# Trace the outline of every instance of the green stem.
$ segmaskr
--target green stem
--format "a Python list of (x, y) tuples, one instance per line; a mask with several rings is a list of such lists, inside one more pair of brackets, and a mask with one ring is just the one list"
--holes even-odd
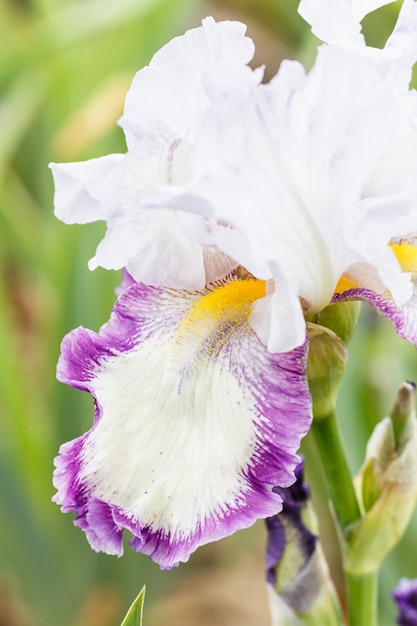
[(377, 626), (377, 584), (378, 574), (374, 573), (361, 575), (357, 575), (346, 573), (349, 613), (349, 626)]
[(347, 462), (338, 424), (334, 413), (330, 413), (327, 417), (313, 420), (313, 430), (320, 454), (326, 477), (330, 496), (336, 516), (343, 530), (350, 524), (359, 519), (361, 515), (350, 472)]
[[(329, 493), (336, 516), (343, 532), (351, 524), (360, 519), (361, 515), (345, 453), (338, 424), (334, 413), (330, 413), (327, 417), (313, 420), (313, 430), (325, 472)], [(377, 574), (355, 575), (345, 571), (347, 587), (348, 613), (348, 626), (377, 626)]]

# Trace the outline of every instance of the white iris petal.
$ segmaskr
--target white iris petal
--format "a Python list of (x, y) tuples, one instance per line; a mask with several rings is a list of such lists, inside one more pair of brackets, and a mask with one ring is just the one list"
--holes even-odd
[[(129, 150), (125, 155), (113, 155), (84, 163), (51, 165), (56, 185), (55, 202), (56, 215), (68, 223), (80, 223), (99, 220), (107, 221), (107, 232), (89, 265), (91, 269), (101, 266), (107, 269), (126, 267), (135, 280), (166, 287), (201, 288), (209, 281), (224, 277), (236, 263), (214, 248), (209, 254), (203, 252), (190, 227), (185, 235), (171, 209), (158, 216), (145, 210), (142, 203), (143, 193), (156, 185), (177, 185), (189, 181), (191, 174), (191, 161), (195, 129), (205, 111), (211, 104), (207, 89), (214, 95), (217, 75), (220, 79), (216, 97), (220, 100), (233, 93), (244, 91), (251, 85), (260, 82), (262, 75), (245, 67), (254, 54), (254, 43), (245, 36), (246, 25), (236, 22), (217, 22), (207, 17), (201, 27), (188, 31), (184, 36), (176, 38), (157, 52), (147, 67), (137, 73), (127, 96), (120, 124), (124, 130)], [(158, 254), (162, 254), (159, 263), (153, 263)], [(166, 225), (161, 224), (166, 216)]]
[[(196, 196), (211, 204), (219, 220), (228, 223), (230, 228), (216, 229), (218, 245), (257, 277), (276, 280), (278, 286), (283, 276), (292, 277), (293, 287), (278, 289), (275, 306), (288, 308), (292, 313), (284, 314), (275, 308), (275, 313), (282, 322), (280, 331), (268, 345), (271, 350), (285, 351), (302, 342), (300, 296), (310, 312), (321, 310), (330, 302), (340, 276), (353, 265), (364, 262), (374, 265), (380, 279), (401, 303), (409, 296), (409, 285), (392, 256), (385, 254), (387, 241), (374, 241), (372, 226), (367, 220), (366, 189), (378, 166), (395, 144), (399, 114), (397, 100), (371, 63), (340, 48), (321, 48), (313, 70), (306, 76), (299, 64), (285, 63), (271, 84), (253, 91), (252, 97), (208, 112), (196, 142), (195, 155), (197, 175), (194, 182), (182, 189), (167, 191), (164, 197), (160, 189), (156, 204), (183, 204), (191, 211), (196, 211)], [(358, 246), (358, 232), (363, 242), (367, 237), (373, 245), (365, 256)]]
[(361, 33), (361, 21), (367, 14), (384, 5), (391, 3), (394, 0), (301, 0), (298, 11), (303, 18), (311, 25), (313, 33), (324, 42), (334, 45), (344, 46), (364, 55), (367, 59), (373, 62), (383, 76), (391, 85), (397, 93), (407, 93), (412, 73), (412, 66), (417, 60), (417, 3), (413, 0), (404, 0), (395, 27), (384, 48), (378, 49), (366, 45), (365, 39)]
[(395, 0), (301, 0), (298, 9), (299, 14), (312, 26), (312, 32), (323, 41), (340, 45), (364, 45), (365, 41), (360, 33), (361, 29), (360, 23), (367, 14), (382, 6), (392, 3)]

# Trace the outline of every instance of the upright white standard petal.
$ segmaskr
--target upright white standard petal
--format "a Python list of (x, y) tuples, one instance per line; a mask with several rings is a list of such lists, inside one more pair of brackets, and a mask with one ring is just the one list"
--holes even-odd
[(333, 43), (341, 45), (364, 44), (364, 40), (361, 31), (360, 20), (355, 20), (353, 12), (352, 0), (301, 0), (298, 11), (302, 18), (311, 25), (313, 34), (323, 41), (329, 43)]
[(385, 73), (397, 91), (403, 92), (407, 89), (412, 77), (412, 69), (417, 60), (417, 2), (414, 0), (404, 0), (395, 27), (384, 48), (381, 56), (385, 57), (386, 68)]
[(179, 139), (191, 142), (195, 127), (209, 103), (204, 82), (207, 69), (216, 68), (220, 76), (224, 71), (232, 68), (238, 70), (246, 66), (252, 59), (254, 52), (254, 45), (251, 39), (245, 36), (246, 27), (243, 23), (226, 21), (217, 23), (209, 16), (202, 23), (202, 27), (190, 30), (182, 36), (175, 38), (154, 55), (148, 67), (141, 70), (136, 74), (126, 98), (124, 112), (119, 124), (127, 131), (128, 145), (139, 136), (151, 137), (156, 143), (166, 143), (170, 145)]
[(363, 35), (358, 35), (361, 27), (360, 22), (368, 13), (388, 3), (384, 0), (300, 0), (299, 13), (311, 24), (313, 32), (325, 42), (332, 45), (342, 46), (363, 56), (366, 61), (373, 64), (398, 100), (397, 105), (400, 112), (397, 143), (393, 150), (390, 150), (374, 174), (367, 187), (368, 217), (373, 221), (375, 233), (384, 229), (389, 237), (404, 237), (408, 239), (411, 232), (415, 230), (417, 210), (415, 199), (417, 191), (417, 103), (415, 90), (409, 90), (413, 67), (417, 60), (417, 2), (413, 0), (403, 0), (396, 24), (384, 47), (380, 49), (367, 46)]
[(260, 83), (261, 74), (246, 67), (254, 52), (253, 42), (245, 36), (246, 26), (238, 22), (217, 22), (207, 17), (202, 26), (174, 39), (155, 54), (149, 65), (137, 73), (126, 98), (124, 113), (119, 123), (125, 132), (129, 150), (125, 155), (112, 155), (83, 163), (51, 164), (55, 185), (55, 212), (58, 217), (69, 223), (82, 223), (98, 220), (107, 221), (107, 232), (90, 264), (90, 268), (101, 266), (108, 269), (126, 268), (135, 280), (161, 286), (183, 288), (201, 288), (208, 282), (224, 276), (237, 264), (213, 246), (204, 252), (198, 240), (193, 240), (195, 219), (187, 226), (187, 216), (183, 217), (180, 224), (172, 210), (160, 214), (144, 210), (142, 203), (143, 192), (155, 185), (181, 184), (189, 180), (195, 129), (210, 104), (210, 98), (225, 98), (231, 93), (245, 91), (247, 84)]
[(352, 2), (353, 14), (355, 19), (360, 22), (366, 15), (383, 6), (391, 3), (395, 0), (351, 0)]
[(392, 3), (395, 0), (301, 0), (298, 9), (299, 15), (312, 26), (312, 32), (320, 39), (325, 42), (341, 45), (346, 45), (365, 44), (364, 39), (361, 33), (361, 27), (360, 23), (365, 16), (369, 13), (384, 5)]
[[(254, 329), (266, 313), (259, 310), (262, 306), (274, 307), (273, 319), (281, 321), (279, 332), (271, 333), (267, 345), (272, 351), (285, 351), (302, 342), (301, 312), (317, 312), (329, 304), (341, 276), (348, 271), (356, 277), (356, 284), (379, 293), (388, 290), (398, 306), (405, 303), (413, 291), (408, 275), (403, 273), (394, 253), (387, 246), (390, 238), (381, 237), (373, 230), (373, 219), (368, 210), (367, 187), (383, 161), (398, 144), (399, 101), (372, 63), (361, 56), (338, 47), (321, 47), (313, 70), (306, 76), (298, 64), (285, 62), (275, 80), (238, 103), (209, 110), (196, 143), (196, 179), (183, 189), (171, 190), (173, 207), (187, 203), (191, 212), (210, 204), (214, 207), (218, 227), (213, 229), (220, 246), (255, 276), (276, 282), (275, 298), (258, 302), (254, 308)], [(386, 218), (388, 223), (401, 209), (401, 200)], [(157, 201), (165, 204), (170, 202), (168, 194)]]
[(384, 5), (394, 0), (301, 0), (298, 11), (303, 18), (311, 25), (313, 33), (324, 42), (357, 50), (375, 63), (382, 75), (386, 77), (396, 92), (403, 93), (407, 91), (411, 78), (412, 68), (417, 59), (417, 2), (413, 0), (404, 0), (395, 27), (384, 48), (378, 49), (366, 46), (365, 39), (361, 33), (361, 21), (367, 14)]

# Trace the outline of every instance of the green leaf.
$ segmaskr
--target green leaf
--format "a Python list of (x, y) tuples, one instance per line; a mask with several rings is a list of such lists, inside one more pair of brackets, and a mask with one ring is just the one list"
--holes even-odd
[(133, 603), (128, 612), (121, 625), (122, 626), (142, 626), (143, 608), (146, 587), (144, 586)]

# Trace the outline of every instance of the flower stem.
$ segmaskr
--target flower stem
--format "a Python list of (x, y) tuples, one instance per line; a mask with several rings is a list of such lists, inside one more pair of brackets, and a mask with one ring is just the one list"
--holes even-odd
[[(360, 519), (361, 515), (345, 453), (338, 424), (334, 412), (323, 418), (313, 420), (313, 430), (325, 473), (330, 497), (332, 501), (335, 513), (343, 533), (349, 525)], [(345, 571), (347, 588), (348, 610), (348, 626), (377, 626), (377, 573), (359, 575)]]
[(358, 575), (347, 573), (346, 575), (348, 599), (349, 611), (349, 626), (377, 626), (377, 581), (378, 577), (377, 573)]
[(323, 465), (330, 495), (336, 516), (343, 530), (350, 524), (359, 519), (361, 515), (352, 480), (341, 438), (339, 427), (334, 413), (332, 412), (326, 417), (313, 420), (313, 430)]

